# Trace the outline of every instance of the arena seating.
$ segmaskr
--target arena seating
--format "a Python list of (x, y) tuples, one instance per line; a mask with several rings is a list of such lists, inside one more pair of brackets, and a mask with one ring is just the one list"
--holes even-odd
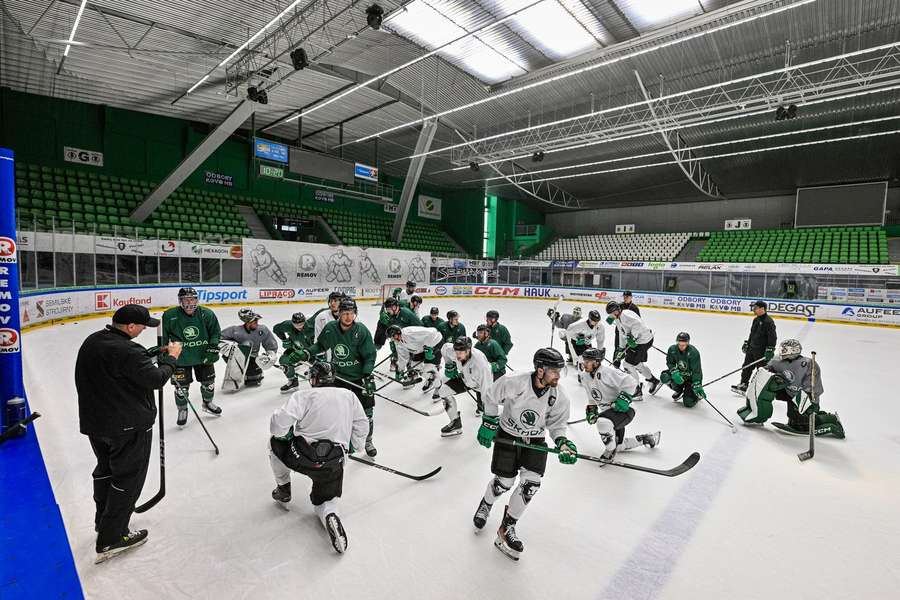
[(837, 227), (772, 230), (721, 231), (712, 233), (709, 241), (700, 252), (697, 260), (705, 262), (808, 263), (888, 264), (888, 246), (885, 229), (877, 226), (858, 226), (854, 227)]
[(538, 260), (569, 259), (602, 260), (638, 260), (673, 261), (691, 237), (698, 237), (706, 234), (696, 233), (660, 233), (655, 234), (591, 235), (585, 235), (572, 238), (560, 238), (533, 257)]

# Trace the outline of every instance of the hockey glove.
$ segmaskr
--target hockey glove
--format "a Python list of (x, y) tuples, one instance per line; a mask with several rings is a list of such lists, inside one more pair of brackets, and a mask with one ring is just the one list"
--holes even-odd
[(741, 352), (745, 354), (748, 352), (749, 348), (749, 340), (745, 340), (742, 344), (741, 348)]
[(289, 338), (282, 340), (282, 346), (285, 350), (289, 351), (293, 349), (294, 345), (292, 340)]
[(586, 420), (588, 424), (592, 425), (596, 423), (599, 418), (598, 406), (590, 404), (585, 407)]
[(615, 412), (621, 412), (623, 413), (628, 411), (630, 407), (631, 401), (631, 396), (625, 392), (621, 392), (616, 398), (613, 403), (612, 407)]
[(387, 312), (386, 310), (382, 310), (379, 315), (379, 322), (386, 326), (390, 324), (390, 317)]
[(492, 373), (496, 373), (500, 371), (501, 369), (499, 363), (495, 362), (491, 362), (493, 363), (490, 363)]
[(606, 322), (611, 325), (615, 322), (615, 317), (611, 315), (606, 318)]
[(558, 456), (559, 462), (563, 464), (574, 464), (577, 460), (577, 448), (575, 444), (564, 436), (561, 436), (555, 440), (557, 450), (559, 451)]
[(550, 320), (552, 321), (554, 320), (555, 312), (553, 308), (549, 308), (547, 311), (547, 315)]
[(448, 380), (452, 380), (460, 376), (459, 375), (455, 362), (449, 362), (445, 367), (444, 373)]
[(272, 436), (277, 440), (284, 442), (289, 442), (293, 439), (294, 435), (292, 426), (285, 435), (281, 436)]
[(577, 338), (575, 339), (574, 344), (575, 346), (582, 347), (586, 345), (587, 341), (584, 335), (583, 334), (579, 334)]
[(626, 354), (626, 348), (619, 348), (614, 356), (614, 365), (618, 368), (622, 360)]
[(684, 379), (680, 371), (676, 369), (670, 370), (670, 375), (672, 382), (677, 385), (681, 385), (684, 383)]
[(288, 361), (292, 364), (297, 364), (303, 362), (309, 362), (311, 357), (309, 351), (304, 348), (298, 348), (289, 354)]
[(490, 448), (496, 435), (499, 423), (499, 418), (487, 415), (483, 415), (482, 422), (477, 434), (478, 443), (487, 448)]
[(434, 349), (431, 347), (425, 347), (424, 350), (424, 357), (426, 361), (433, 361), (434, 357)]
[(765, 349), (764, 356), (765, 360), (768, 361), (772, 360), (774, 357), (774, 347), (768, 347)]
[(637, 343), (635, 339), (632, 335), (628, 335), (627, 337), (626, 344), (628, 348), (633, 349), (637, 348)]
[(218, 361), (219, 357), (219, 350), (216, 346), (207, 348), (205, 356), (203, 360), (203, 364), (212, 364)]
[(692, 389), (695, 395), (699, 398), (705, 400), (707, 396), (706, 397), (705, 391), (700, 382), (693, 384)]
[(370, 399), (374, 399), (376, 390), (375, 381), (371, 374), (366, 376), (362, 380), (362, 395)]

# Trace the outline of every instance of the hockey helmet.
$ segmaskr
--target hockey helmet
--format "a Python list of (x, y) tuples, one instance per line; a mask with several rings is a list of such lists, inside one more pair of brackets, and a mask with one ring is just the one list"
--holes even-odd
[(552, 368), (561, 369), (565, 367), (565, 362), (560, 352), (552, 348), (541, 348), (534, 353), (533, 362), (535, 370), (539, 368)]
[(358, 312), (357, 304), (355, 300), (349, 297), (345, 297), (341, 299), (338, 309), (339, 313), (344, 312), (351, 311), (354, 313)]
[(622, 310), (621, 305), (617, 302), (611, 301), (606, 304), (606, 312), (608, 315), (613, 313), (613, 312)]
[(486, 318), (489, 319), (499, 320), (499, 312), (495, 310), (488, 310), (486, 314)]
[(679, 332), (676, 337), (676, 342), (690, 342), (690, 337), (689, 333), (685, 332)]
[(335, 378), (333, 367), (330, 363), (318, 361), (313, 363), (309, 370), (308, 375), (309, 380), (312, 387), (317, 387), (333, 385)]
[(413, 281), (409, 280), (405, 284), (407, 288), (415, 288), (417, 284)]
[(307, 320), (306, 319), (305, 315), (301, 312), (297, 312), (292, 315), (292, 323), (298, 324), (303, 323)]
[(599, 349), (591, 347), (586, 349), (581, 356), (582, 360), (587, 361), (589, 360), (594, 361), (601, 362), (603, 358), (603, 353)]
[(591, 310), (588, 315), (588, 319), (593, 322), (598, 323), (601, 321), (601, 316), (598, 310)]
[(461, 336), (456, 339), (453, 343), (453, 351), (464, 351), (471, 350), (472, 346), (472, 342), (471, 338), (465, 336)]
[(344, 294), (340, 292), (334, 291), (333, 291), (329, 293), (327, 300), (329, 304), (333, 301), (337, 301), (341, 300), (344, 296)]
[(577, 306), (575, 307), (574, 307), (572, 312), (573, 316), (577, 319), (580, 319), (582, 312), (582, 311), (581, 307)]
[(249, 323), (261, 319), (262, 317), (250, 308), (241, 308), (238, 313), (238, 318), (244, 323)]
[(415, 304), (421, 305), (423, 301), (421, 297), (421, 296), (416, 295), (412, 295), (410, 298), (410, 304), (417, 303)]
[(191, 287), (181, 288), (178, 293), (178, 297), (179, 305), (186, 313), (191, 314), (195, 311), (199, 303), (197, 291)]
[(779, 351), (778, 353), (781, 359), (787, 360), (791, 360), (799, 357), (802, 351), (801, 343), (795, 339), (787, 339), (781, 341), (779, 345)]
[(387, 327), (386, 334), (389, 338), (393, 338), (398, 335), (402, 335), (402, 328), (397, 325), (393, 324)]
[(392, 298), (388, 298), (384, 301), (383, 306), (385, 309), (389, 309), (400, 305), (396, 298), (390, 297)]
[(451, 310), (446, 313), (446, 317), (448, 321), (452, 320), (453, 318), (457, 318), (459, 317), (458, 312), (454, 310)]
[(432, 315), (438, 315), (439, 313), (439, 308), (437, 307), (431, 307), (429, 312), (431, 316)]
[(491, 327), (486, 324), (479, 324), (476, 329), (476, 336), (480, 336), (481, 335), (479, 334), (486, 333), (489, 337), (491, 333)]

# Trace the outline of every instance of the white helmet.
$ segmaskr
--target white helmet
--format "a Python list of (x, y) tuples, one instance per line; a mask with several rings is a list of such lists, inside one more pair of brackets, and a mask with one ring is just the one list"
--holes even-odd
[(574, 306), (572, 313), (574, 317), (579, 318), (581, 317), (582, 311), (581, 307), (577, 306), (575, 308)]
[(790, 360), (797, 358), (802, 353), (802, 347), (799, 341), (795, 339), (787, 339), (781, 341), (779, 345), (779, 355), (781, 359)]

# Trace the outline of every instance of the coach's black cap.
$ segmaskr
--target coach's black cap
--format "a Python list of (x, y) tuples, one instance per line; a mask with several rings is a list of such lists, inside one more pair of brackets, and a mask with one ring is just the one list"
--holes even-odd
[(757, 308), (767, 309), (767, 304), (766, 302), (761, 300), (757, 300), (750, 306), (753, 308)]
[(629, 297), (633, 296), (632, 292), (629, 290), (625, 290), (623, 293), (623, 297), (625, 296), (629, 296)]
[(135, 304), (126, 304), (117, 310), (113, 316), (113, 323), (122, 325), (133, 324), (138, 324), (153, 327), (159, 326), (160, 321), (152, 317), (146, 307)]

